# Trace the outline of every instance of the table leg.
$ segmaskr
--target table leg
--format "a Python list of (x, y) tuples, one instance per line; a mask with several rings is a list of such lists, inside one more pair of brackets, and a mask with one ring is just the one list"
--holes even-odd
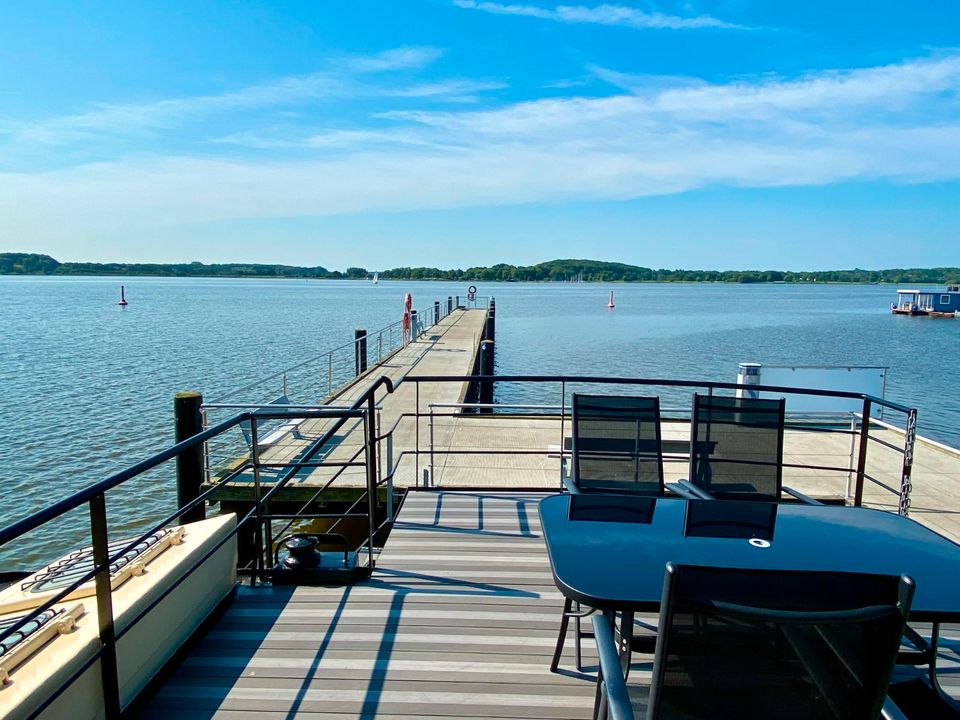
[(632, 652), (632, 638), (634, 619), (634, 615), (633, 611), (621, 611), (620, 638), (620, 647), (621, 667), (623, 671), (624, 680), (628, 678), (629, 674)]

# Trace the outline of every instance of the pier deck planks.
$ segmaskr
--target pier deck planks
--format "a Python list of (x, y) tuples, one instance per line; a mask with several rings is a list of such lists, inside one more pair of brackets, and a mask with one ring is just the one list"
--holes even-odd
[[(247, 588), (143, 710), (143, 717), (226, 718), (316, 717), (321, 718), (587, 718), (592, 712), (594, 676), (573, 671), (571, 632), (562, 664), (566, 674), (549, 673), (549, 663), (556, 640), (563, 600), (553, 583), (540, 530), (537, 506), (542, 493), (480, 492), (410, 492), (370, 581), (348, 588)], [(596, 665), (590, 639), (583, 643), (587, 666)]]

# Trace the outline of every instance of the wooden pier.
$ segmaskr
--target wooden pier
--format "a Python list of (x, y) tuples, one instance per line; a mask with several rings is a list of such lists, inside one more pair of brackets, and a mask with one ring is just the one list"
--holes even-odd
[[(362, 395), (376, 379), (386, 375), (397, 387), (395, 392), (385, 395), (378, 406), (378, 422), (381, 433), (394, 429), (392, 441), (393, 455), (397, 458), (416, 447), (418, 428), (416, 421), (401, 422), (401, 418), (415, 412), (418, 400), (422, 407), (434, 403), (458, 403), (464, 401), (469, 383), (439, 383), (423, 387), (402, 384), (403, 378), (413, 372), (425, 375), (468, 376), (474, 373), (487, 316), (487, 309), (454, 309), (449, 315), (330, 399), (328, 405), (347, 407)], [(348, 462), (363, 448), (364, 430), (362, 421), (350, 420), (336, 434), (333, 449), (322, 457), (329, 467), (305, 468), (294, 477), (282, 491), (277, 500), (306, 502), (337, 473), (336, 486), (325, 491), (324, 498), (329, 501), (355, 499), (366, 487), (365, 470), (360, 467), (342, 469), (333, 464)], [(292, 463), (299, 459), (307, 448), (324, 434), (333, 423), (329, 420), (305, 420), (261, 446), (260, 461), (264, 463)], [(250, 502), (253, 498), (253, 473), (247, 473), (238, 480), (227, 484), (217, 495), (221, 501)], [(416, 475), (416, 463), (402, 463), (394, 480), (397, 486), (417, 485), (420, 480)], [(393, 460), (381, 457), (384, 466)]]

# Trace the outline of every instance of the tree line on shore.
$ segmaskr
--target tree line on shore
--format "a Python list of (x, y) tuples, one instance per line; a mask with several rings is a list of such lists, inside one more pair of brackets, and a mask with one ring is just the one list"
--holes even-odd
[[(415, 280), (560, 282), (569, 281), (594, 282), (725, 282), (730, 283), (815, 282), (887, 283), (906, 284), (929, 283), (940, 284), (960, 282), (960, 268), (922, 268), (871, 270), (860, 269), (815, 271), (654, 269), (620, 263), (586, 260), (555, 260), (529, 266), (499, 265), (444, 270), (430, 267), (403, 267), (378, 271), (381, 279)], [(144, 263), (88, 263), (60, 262), (47, 255), (27, 253), (0, 253), (0, 274), (67, 275), (111, 275), (128, 276), (297, 278), (328, 279), (365, 279), (374, 273), (362, 267), (349, 267), (345, 271), (329, 270), (321, 266), (309, 267), (244, 263), (206, 264), (198, 262), (166, 264)]]

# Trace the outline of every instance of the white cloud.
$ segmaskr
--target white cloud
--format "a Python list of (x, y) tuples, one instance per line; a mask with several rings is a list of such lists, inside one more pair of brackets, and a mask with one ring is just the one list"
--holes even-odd
[(466, 9), (473, 9), (490, 13), (504, 15), (523, 16), (574, 24), (596, 24), (612, 26), (622, 26), (637, 29), (748, 29), (744, 26), (727, 22), (705, 15), (686, 17), (655, 12), (647, 12), (628, 6), (605, 4), (593, 7), (566, 5), (559, 5), (550, 8), (527, 4), (509, 4), (479, 0), (454, 0), (454, 5)]
[(0, 136), (6, 134), (12, 142), (43, 145), (67, 145), (99, 135), (145, 135), (157, 130), (170, 128), (193, 119), (236, 110), (276, 107), (309, 102), (328, 97), (375, 95), (381, 94), (414, 97), (450, 93), (455, 101), (457, 95), (472, 97), (473, 93), (503, 86), (499, 84), (468, 81), (450, 81), (446, 84), (404, 86), (363, 83), (363, 77), (367, 75), (420, 69), (438, 60), (444, 51), (433, 47), (401, 47), (366, 56), (347, 56), (336, 60), (331, 68), (304, 75), (284, 77), (217, 94), (168, 99), (132, 104), (98, 103), (86, 112), (31, 122), (18, 121), (0, 127)]
[(223, 140), (262, 148), (255, 157), (232, 161), (209, 157), (140, 155), (52, 172), (0, 173), (0, 236), (132, 236), (151, 228), (231, 219), (426, 209), (599, 198), (629, 198), (679, 192), (714, 185), (757, 187), (828, 184), (852, 180), (923, 182), (960, 179), (960, 54), (887, 66), (812, 74), (795, 80), (772, 78), (718, 84), (643, 80), (629, 92), (602, 98), (542, 99), (490, 109), (382, 113), (371, 123), (311, 130), (295, 137), (252, 131)]

